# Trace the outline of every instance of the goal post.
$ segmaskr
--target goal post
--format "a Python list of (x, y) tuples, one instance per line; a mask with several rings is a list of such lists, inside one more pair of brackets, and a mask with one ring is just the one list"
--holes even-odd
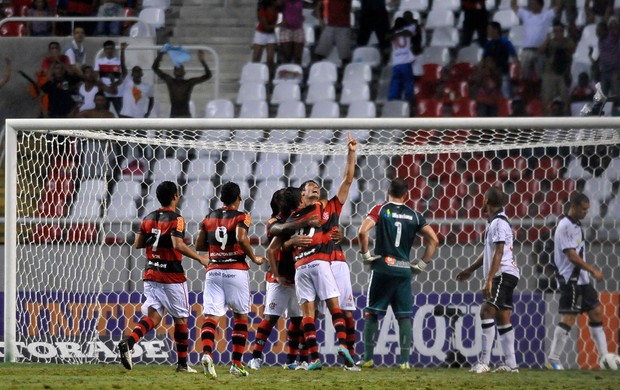
[[(618, 292), (620, 288), (618, 225), (620, 218), (620, 118), (569, 118), (295, 119), (11, 119), (6, 121), (6, 158), (4, 282), (4, 361), (75, 363), (116, 361), (115, 345), (140, 316), (143, 254), (130, 246), (142, 217), (157, 206), (153, 188), (163, 180), (177, 181), (184, 197), (179, 210), (187, 222), (187, 240), (193, 245), (200, 220), (212, 207), (218, 207), (219, 186), (229, 180), (241, 184), (244, 209), (252, 215), (251, 242), (259, 255), (265, 252), (265, 226), (270, 214), (269, 201), (274, 190), (315, 178), (332, 197), (342, 179), (347, 132), (360, 139), (355, 180), (340, 218), (357, 308), (357, 354), (363, 350), (361, 333), (368, 273), (357, 258), (356, 230), (371, 207), (385, 200), (388, 180), (400, 175), (411, 184), (409, 204), (424, 215), (441, 239), (440, 249), (426, 273), (414, 278), (413, 365), (421, 367), (441, 366), (455, 350), (472, 362), (480, 348), (480, 335), (476, 333), (482, 276), (478, 273), (468, 283), (456, 284), (453, 276), (482, 252), (481, 238), (485, 223), (479, 211), (481, 190), (500, 184), (511, 199), (506, 209), (515, 230), (517, 259), (525, 274), (516, 291), (514, 321), (517, 337), (517, 357), (523, 367), (541, 367), (555, 322), (558, 296), (552, 285), (550, 267), (532, 261), (548, 254), (548, 236), (571, 191), (584, 190), (597, 205), (583, 223), (590, 243), (588, 257), (607, 274), (605, 281), (596, 284), (612, 322), (606, 324), (611, 348), (618, 348)], [(190, 362), (198, 362), (204, 270), (184, 259), (190, 293)], [(136, 362), (165, 365), (175, 361), (169, 320), (136, 345)], [(390, 311), (381, 322), (376, 351), (382, 365), (393, 365), (398, 337), (392, 332), (396, 321)], [(252, 308), (248, 349), (254, 335), (264, 302), (264, 268), (251, 267)], [(567, 355), (565, 367), (591, 367), (596, 363), (593, 346), (571, 337), (574, 352)], [(285, 335), (281, 321), (265, 349), (266, 364), (282, 364)], [(329, 321), (320, 322), (320, 350), (326, 355), (335, 351), (334, 332)], [(216, 360), (225, 364), (230, 358), (225, 317), (216, 343)], [(412, 258), (419, 254), (420, 245), (413, 245)], [(493, 359), (500, 359), (501, 348), (496, 346)]]

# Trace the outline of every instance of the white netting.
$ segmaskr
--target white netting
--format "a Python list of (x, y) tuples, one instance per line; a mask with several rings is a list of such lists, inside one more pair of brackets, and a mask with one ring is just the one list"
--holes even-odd
[[(265, 225), (270, 213), (269, 200), (276, 189), (314, 178), (333, 196), (342, 178), (346, 151), (346, 131), (333, 120), (330, 130), (293, 130), (285, 128), (306, 125), (282, 121), (271, 130), (196, 130), (199, 126), (189, 120), (187, 130), (171, 131), (150, 122), (148, 127), (129, 126), (107, 131), (104, 124), (93, 122), (89, 131), (51, 121), (56, 131), (17, 131), (16, 158), (17, 162), (17, 224), (6, 228), (17, 232), (16, 260), (17, 294), (17, 361), (99, 362), (116, 360), (115, 345), (139, 321), (144, 255), (130, 246), (141, 217), (157, 206), (153, 188), (164, 180), (176, 181), (184, 192), (180, 211), (187, 221), (187, 239), (193, 244), (198, 224), (210, 208), (218, 207), (219, 186), (227, 181), (236, 181), (242, 189), (242, 208), (253, 216), (250, 238), (259, 255), (265, 251)], [(516, 231), (515, 252), (523, 274), (516, 293), (514, 323), (517, 340), (517, 359), (522, 366), (541, 367), (555, 322), (557, 303), (549, 257), (549, 233), (571, 191), (582, 190), (591, 197), (591, 212), (584, 222), (588, 241), (588, 258), (606, 273), (606, 281), (596, 284), (612, 317), (617, 320), (620, 272), (618, 265), (618, 221), (620, 217), (620, 132), (610, 122), (593, 129), (578, 120), (583, 129), (573, 130), (539, 118), (537, 122), (494, 122), (492, 128), (507, 127), (501, 130), (455, 129), (468, 123), (413, 122), (406, 128), (390, 121), (392, 129), (351, 130), (352, 135), (360, 141), (356, 177), (340, 220), (347, 239), (345, 245), (357, 306), (357, 327), (361, 332), (368, 274), (357, 259), (356, 231), (369, 208), (385, 200), (388, 181), (395, 176), (407, 177), (412, 184), (411, 204), (426, 217), (439, 234), (441, 244), (432, 267), (414, 281), (415, 298), (412, 361), (415, 366), (435, 366), (443, 363), (451, 349), (460, 351), (469, 361), (474, 361), (481, 346), (476, 324), (483, 275), (479, 272), (469, 283), (457, 284), (454, 280), (455, 271), (466, 266), (482, 251), (481, 238), (485, 223), (479, 212), (483, 193), (493, 184), (501, 184), (511, 199), (506, 209)], [(134, 354), (137, 362), (164, 363), (175, 361), (170, 317), (138, 345)], [(184, 262), (191, 292), (190, 340), (193, 345), (190, 362), (198, 361), (204, 271), (188, 260)], [(382, 321), (376, 351), (383, 364), (393, 364), (398, 338), (391, 313)], [(566, 347), (565, 367), (596, 365), (594, 348), (575, 339)], [(254, 307), (250, 322), (250, 342), (258, 325), (264, 294), (264, 269), (252, 268), (251, 276)], [(283, 363), (285, 334), (273, 332), (264, 355), (268, 364)], [(230, 361), (230, 325), (223, 320), (217, 346), (219, 362)], [(321, 352), (333, 363), (334, 337), (330, 322), (321, 322)], [(458, 306), (463, 312), (459, 317), (439, 315), (443, 306)], [(617, 348), (618, 328), (608, 327), (610, 349)], [(24, 129), (49, 129), (45, 122), (31, 122)], [(363, 351), (360, 331), (355, 352)], [(446, 126), (455, 130), (432, 130)], [(558, 130), (530, 129), (535, 126)]]

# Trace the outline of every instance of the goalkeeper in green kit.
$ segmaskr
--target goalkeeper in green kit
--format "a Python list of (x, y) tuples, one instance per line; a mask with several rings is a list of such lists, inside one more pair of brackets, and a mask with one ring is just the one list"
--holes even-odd
[[(391, 306), (399, 325), (400, 369), (410, 369), (409, 359), (412, 340), (412, 311), (413, 301), (411, 281), (412, 275), (421, 273), (426, 268), (438, 246), (438, 240), (435, 232), (427, 223), (422, 215), (404, 204), (407, 199), (409, 191), (408, 185), (402, 178), (395, 178), (391, 183), (388, 190), (388, 201), (373, 207), (359, 229), (358, 235), (360, 248), (360, 255), (364, 264), (371, 264), (370, 284), (368, 289), (367, 304), (365, 311), (365, 322), (363, 331), (364, 347), (363, 359), (357, 364), (365, 368), (374, 367), (373, 357), (375, 335), (378, 329), (378, 315), (385, 315), (389, 304)], [(421, 260), (409, 260), (410, 252), (417, 233), (424, 238), (425, 250)], [(376, 227), (376, 234), (374, 256), (369, 253), (369, 231)]]

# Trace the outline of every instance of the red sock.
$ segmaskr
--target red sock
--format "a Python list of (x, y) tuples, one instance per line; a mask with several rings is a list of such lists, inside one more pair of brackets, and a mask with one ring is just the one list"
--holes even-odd
[(247, 319), (235, 319), (234, 322), (232, 336), (232, 363), (234, 364), (241, 365), (242, 356), (245, 348), (247, 339), (248, 331), (248, 323)]
[(210, 354), (212, 353), (214, 346), (214, 342), (217, 323), (216, 321), (210, 318), (206, 318), (202, 326), (201, 331), (201, 336), (203, 351), (203, 353)]
[(254, 342), (253, 349), (253, 358), (262, 358), (262, 355), (265, 344), (270, 335), (273, 328), (277, 322), (277, 317), (275, 321), (268, 319), (270, 316), (262, 320), (256, 332), (256, 338)]
[(318, 349), (318, 345), (316, 339), (316, 330), (314, 318), (308, 317), (304, 317), (302, 321), (302, 327), (304, 335), (306, 347), (307, 347), (312, 360), (315, 360), (319, 358)]
[(138, 323), (130, 335), (128, 339), (128, 346), (131, 350), (135, 344), (147, 333), (152, 329), (153, 329), (155, 325), (152, 319), (148, 317), (143, 317)]
[(174, 337), (176, 345), (178, 360), (178, 364), (183, 366), (187, 366), (187, 360), (189, 341), (188, 328), (187, 324), (175, 324), (174, 331)]
[(331, 311), (332, 321), (338, 340), (339, 345), (346, 345), (347, 337), (345, 322), (345, 317), (343, 313), (340, 308), (336, 308)]

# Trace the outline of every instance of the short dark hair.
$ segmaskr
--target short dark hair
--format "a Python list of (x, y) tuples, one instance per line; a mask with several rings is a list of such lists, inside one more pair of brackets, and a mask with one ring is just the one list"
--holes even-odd
[(115, 49), (116, 45), (115, 42), (111, 40), (105, 40), (103, 44), (103, 48), (110, 47), (108, 46), (113, 46)]
[(275, 217), (279, 214), (281, 213), (281, 205), (283, 201), (283, 196), (286, 189), (285, 187), (274, 192), (271, 199), (270, 204), (270, 205), (272, 212), (271, 217)]
[(502, 207), (506, 204), (507, 198), (502, 189), (495, 187), (491, 187), (486, 191), (485, 195), (487, 199), (487, 204), (493, 207)]
[(544, 0), (533, 0), (537, 3), (538, 3), (539, 6), (544, 7)]
[(489, 26), (499, 33), (501, 35), (502, 27), (500, 23), (496, 21), (493, 21), (489, 23)]
[(56, 46), (60, 49), (61, 46), (59, 42), (57, 41), (52, 41), (50, 42), (49, 42), (48, 46), (48, 50), (52, 48), (52, 46)]
[(307, 184), (312, 183), (316, 184), (318, 187), (318, 182), (314, 180), (307, 180), (303, 182), (302, 182), (299, 187), (298, 187), (300, 191), (304, 191)]
[(174, 198), (178, 193), (178, 189), (177, 185), (173, 182), (169, 181), (164, 181), (157, 186), (156, 191), (156, 196), (161, 205), (165, 207), (169, 206)]
[(101, 96), (107, 99), (107, 98), (104, 93), (105, 92), (100, 91), (96, 93), (94, 97), (98, 97)]
[(560, 27), (564, 28), (565, 27), (563, 23), (558, 19), (555, 19), (553, 23), (553, 27)]
[(223, 185), (220, 192), (220, 199), (224, 205), (228, 205), (232, 204), (240, 198), (240, 189), (239, 185), (233, 182), (228, 182)]
[(409, 185), (404, 179), (396, 177), (392, 180), (389, 186), (388, 191), (389, 195), (395, 198), (400, 198), (404, 196), (409, 190)]
[(579, 192), (575, 192), (571, 194), (569, 201), (569, 206), (579, 206), (583, 204), (584, 203), (590, 203), (588, 196), (583, 193)]
[(280, 212), (284, 215), (290, 215), (290, 213), (298, 208), (301, 201), (301, 190), (296, 187), (288, 187), (284, 189), (283, 195), (283, 199)]

